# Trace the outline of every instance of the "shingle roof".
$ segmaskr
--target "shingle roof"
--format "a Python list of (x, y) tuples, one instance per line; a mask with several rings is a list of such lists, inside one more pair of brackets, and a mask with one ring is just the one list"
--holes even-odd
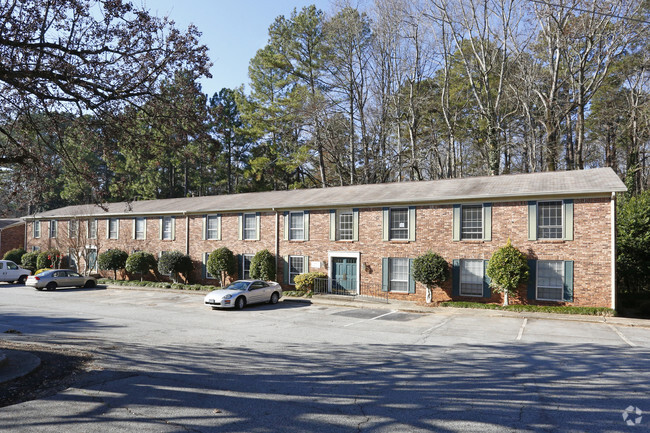
[(138, 201), (105, 204), (105, 209), (96, 205), (86, 205), (70, 206), (41, 213), (35, 216), (40, 218), (80, 216), (137, 215), (224, 212), (266, 210), (309, 209), (335, 207), (359, 207), (451, 202), (455, 201), (539, 197), (602, 194), (627, 191), (625, 185), (610, 167), (584, 170), (464, 178), (429, 181), (376, 184), (283, 191), (277, 191), (198, 197)]
[(22, 223), (25, 222), (21, 219), (7, 218), (9, 219), (0, 219), (0, 230), (1, 230), (13, 225)]

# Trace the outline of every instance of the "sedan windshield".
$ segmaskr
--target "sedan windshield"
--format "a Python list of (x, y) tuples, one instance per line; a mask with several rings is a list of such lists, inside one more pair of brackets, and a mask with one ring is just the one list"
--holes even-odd
[(231, 290), (245, 290), (248, 288), (249, 282), (239, 281), (237, 281), (233, 283), (226, 287), (226, 289)]

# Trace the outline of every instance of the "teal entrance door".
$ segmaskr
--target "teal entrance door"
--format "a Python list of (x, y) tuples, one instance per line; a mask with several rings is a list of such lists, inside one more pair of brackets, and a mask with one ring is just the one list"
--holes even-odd
[(357, 294), (357, 258), (334, 257), (332, 260), (333, 271), (332, 292), (334, 293)]

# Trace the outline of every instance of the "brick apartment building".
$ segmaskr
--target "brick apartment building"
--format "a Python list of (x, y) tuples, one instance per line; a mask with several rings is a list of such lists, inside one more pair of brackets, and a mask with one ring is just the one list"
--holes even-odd
[(10, 218), (6, 219), (0, 219), (0, 258), (2, 258), (6, 252), (13, 249), (20, 248), (25, 246), (25, 222), (21, 219)]
[(552, 172), (430, 181), (349, 186), (320, 189), (280, 191), (114, 203), (101, 207), (93, 205), (71, 206), (27, 217), (27, 249), (57, 248), (65, 254), (72, 248), (84, 248), (92, 252), (118, 248), (128, 252), (147, 251), (153, 254), (176, 250), (190, 255), (197, 266), (193, 281), (216, 282), (205, 270), (206, 256), (223, 245), (238, 255), (240, 277), (247, 277), (250, 260), (257, 251), (267, 249), (277, 257), (278, 281), (290, 288), (296, 275), (310, 271), (326, 271), (332, 284), (358, 294), (365, 287), (381, 288), (392, 298), (419, 301), (425, 300), (426, 289), (410, 277), (410, 267), (414, 258), (431, 250), (443, 256), (452, 266), (451, 279), (434, 292), (434, 300), (452, 299), (499, 303), (502, 295), (491, 293), (485, 274), (486, 264), (495, 250), (505, 245), (508, 239), (529, 257), (530, 280), (510, 303), (615, 307), (615, 193), (626, 191), (625, 185), (609, 167), (579, 171)]

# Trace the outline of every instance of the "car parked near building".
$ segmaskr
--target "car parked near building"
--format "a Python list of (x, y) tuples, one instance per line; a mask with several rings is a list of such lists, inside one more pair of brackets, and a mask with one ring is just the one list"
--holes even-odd
[(214, 309), (221, 308), (231, 308), (242, 309), (248, 304), (261, 303), (265, 302), (273, 304), (278, 302), (282, 294), (282, 287), (276, 282), (267, 282), (259, 280), (239, 280), (232, 283), (224, 289), (219, 289), (211, 292), (205, 296), (204, 303)]
[(33, 276), (29, 276), (26, 281), (26, 285), (33, 287), (40, 291), (44, 289), (47, 290), (54, 290), (59, 287), (83, 287), (90, 288), (95, 287), (97, 282), (95, 278), (91, 276), (84, 276), (71, 270), (63, 269), (52, 269)]
[(6, 260), (0, 260), (0, 281), (7, 282), (15, 282), (21, 284), (25, 284), (27, 277), (31, 275), (31, 271), (23, 268), (12, 261)]

